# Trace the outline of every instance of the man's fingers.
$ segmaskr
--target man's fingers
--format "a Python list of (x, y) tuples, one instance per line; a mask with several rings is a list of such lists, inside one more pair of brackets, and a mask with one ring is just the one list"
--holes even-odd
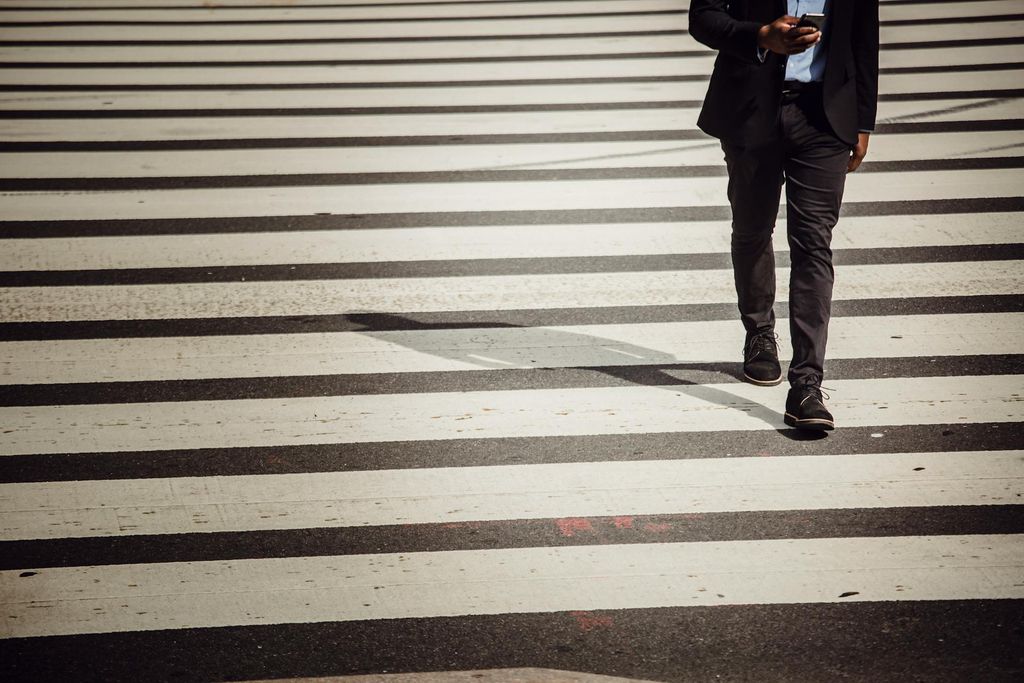
[(762, 48), (783, 55), (796, 54), (815, 42), (820, 38), (820, 34), (817, 30), (810, 27), (797, 27), (799, 19), (788, 14), (762, 27), (758, 33), (758, 45)]
[(862, 151), (856, 148), (851, 151), (851, 157), (848, 163), (847, 172), (851, 173), (857, 170), (866, 155), (866, 150)]
[(868, 152), (870, 137), (870, 133), (864, 132), (858, 133), (858, 142), (851, 150), (851, 158), (848, 164), (848, 172), (853, 172), (858, 168)]
[(816, 30), (812, 30), (811, 32), (796, 34), (792, 31), (786, 34), (785, 41), (790, 44), (794, 44), (811, 45), (819, 41), (821, 36), (820, 32)]

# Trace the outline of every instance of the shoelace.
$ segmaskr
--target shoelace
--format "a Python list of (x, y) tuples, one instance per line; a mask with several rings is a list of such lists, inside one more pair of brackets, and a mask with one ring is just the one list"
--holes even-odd
[(799, 389), (807, 394), (801, 401), (801, 404), (811, 397), (817, 398), (822, 403), (826, 400), (828, 400), (832, 397), (824, 390), (832, 391), (832, 389), (824, 388), (820, 383), (810, 382), (799, 385)]
[(772, 332), (764, 332), (751, 338), (747, 350), (747, 357), (750, 358), (764, 351), (777, 351), (778, 345), (778, 336)]

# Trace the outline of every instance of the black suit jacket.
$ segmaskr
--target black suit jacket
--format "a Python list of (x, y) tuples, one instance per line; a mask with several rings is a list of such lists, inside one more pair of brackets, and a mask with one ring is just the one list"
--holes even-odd
[[(788, 13), (786, 0), (690, 0), (689, 29), (695, 39), (719, 52), (698, 124), (708, 134), (738, 144), (749, 144), (770, 139), (777, 135), (782, 85), (787, 57), (769, 52), (763, 64), (757, 57), (757, 33), (760, 27)], [(874, 129), (877, 104), (878, 78), (878, 0), (832, 0), (828, 9), (829, 14), (824, 49), (828, 50), (823, 85), (823, 102), (826, 115), (836, 137), (852, 145), (856, 143), (858, 131)]]

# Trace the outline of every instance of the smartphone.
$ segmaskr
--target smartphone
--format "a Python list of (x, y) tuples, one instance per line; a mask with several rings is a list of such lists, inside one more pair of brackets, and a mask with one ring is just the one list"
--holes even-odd
[(821, 13), (806, 13), (801, 16), (797, 27), (812, 27), (821, 32), (825, 19), (825, 14)]

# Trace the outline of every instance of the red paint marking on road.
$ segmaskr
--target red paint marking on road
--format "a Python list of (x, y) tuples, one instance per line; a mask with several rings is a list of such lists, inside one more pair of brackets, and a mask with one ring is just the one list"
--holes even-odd
[(633, 528), (633, 524), (634, 518), (631, 516), (619, 516), (613, 518), (613, 522), (615, 527), (621, 529), (629, 529)]
[(565, 518), (555, 520), (561, 534), (566, 537), (572, 537), (578, 532), (592, 532), (593, 528), (591, 523), (588, 519), (582, 518)]
[(594, 630), (598, 628), (610, 628), (613, 624), (613, 619), (609, 616), (595, 614), (591, 612), (576, 611), (570, 613), (577, 621), (578, 626), (580, 630), (585, 632)]
[(671, 528), (671, 524), (667, 523), (646, 523), (643, 527), (644, 531), (652, 533), (664, 533), (668, 532)]

